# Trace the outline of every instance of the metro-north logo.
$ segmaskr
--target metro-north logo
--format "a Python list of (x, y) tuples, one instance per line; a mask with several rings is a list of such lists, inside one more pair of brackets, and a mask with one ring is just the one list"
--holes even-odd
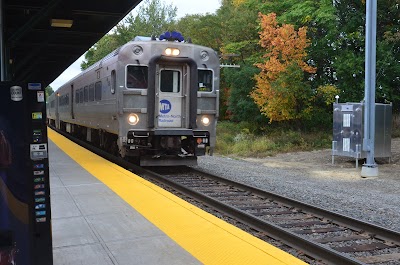
[(165, 99), (160, 101), (160, 111), (162, 114), (166, 114), (170, 112), (172, 107), (171, 103), (167, 100), (166, 101)]

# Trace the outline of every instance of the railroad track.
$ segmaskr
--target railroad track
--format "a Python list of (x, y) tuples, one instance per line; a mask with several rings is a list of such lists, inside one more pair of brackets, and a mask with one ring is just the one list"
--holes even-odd
[(251, 228), (252, 232), (262, 239), (267, 238), (272, 238), (281, 242), (296, 250), (298, 256), (304, 256), (303, 260), (309, 262), (309, 256), (312, 264), (362, 264), (391, 265), (400, 264), (400, 233), (335, 213), (275, 194), (187, 167), (174, 167), (152, 168), (153, 171), (139, 167), (96, 148), (67, 134), (60, 132), (67, 137), (88, 149), (158, 184), (180, 196), (184, 195), (197, 201), (199, 207), (206, 205), (223, 216), (227, 216), (239, 226)]
[(171, 187), (175, 190), (210, 206), (238, 221), (258, 231), (258, 234), (264, 234), (281, 241), (290, 246), (312, 257), (318, 262), (329, 264), (400, 264), (400, 233), (325, 210), (252, 187), (190, 168), (161, 168), (144, 175), (150, 178)]

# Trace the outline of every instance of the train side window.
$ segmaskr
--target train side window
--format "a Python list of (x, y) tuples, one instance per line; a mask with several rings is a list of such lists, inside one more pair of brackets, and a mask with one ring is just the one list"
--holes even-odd
[(111, 94), (114, 94), (115, 93), (116, 83), (116, 75), (115, 70), (112, 70), (111, 75)]
[(96, 101), (100, 101), (102, 98), (102, 83), (103, 82), (99, 81), (95, 83), (95, 99)]
[(83, 103), (84, 101), (84, 90), (82, 87), (79, 92), (80, 96), (80, 103)]
[(88, 102), (89, 95), (88, 90), (88, 86), (85, 86), (84, 89), (84, 102)]
[(95, 93), (94, 87), (94, 83), (93, 83), (89, 85), (89, 99), (87, 100), (92, 101), (94, 101), (95, 97), (94, 93)]
[(140, 66), (128, 65), (127, 67), (126, 82), (126, 87), (129, 88), (147, 89), (148, 85), (148, 67), (146, 66)]
[(179, 93), (180, 91), (180, 72), (175, 70), (162, 70), (161, 72), (160, 87), (160, 91), (163, 92), (168, 92)]
[(213, 72), (210, 70), (198, 70), (198, 82), (199, 88), (198, 86), (198, 91), (205, 92), (211, 92), (213, 87)]
[(75, 93), (75, 104), (78, 104), (80, 102), (79, 97), (80, 93), (79, 95), (79, 90), (76, 90)]
[(69, 94), (66, 94), (59, 97), (59, 106), (64, 106), (69, 105)]

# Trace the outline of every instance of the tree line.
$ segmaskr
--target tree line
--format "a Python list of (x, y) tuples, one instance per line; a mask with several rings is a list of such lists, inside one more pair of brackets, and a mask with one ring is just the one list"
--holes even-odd
[[(307, 129), (314, 128), (323, 128), (331, 123), (332, 103), (336, 94), (340, 96), (340, 102), (361, 102), (364, 96), (365, 16), (366, 5), (365, 0), (233, 0), (221, 0), (221, 7), (213, 14), (188, 15), (182, 18), (177, 18), (177, 7), (158, 0), (145, 0), (138, 9), (136, 15), (131, 14), (123, 21), (117, 25), (113, 32), (106, 35), (87, 52), (80, 68), (85, 69), (118, 47), (138, 36), (158, 36), (166, 30), (176, 30), (191, 38), (193, 43), (210, 47), (219, 52), (223, 63), (240, 65), (240, 68), (223, 68), (221, 72), (221, 118), (233, 121), (252, 121), (259, 125), (266, 124), (283, 124)], [(394, 112), (400, 112), (400, 5), (398, 0), (378, 0), (377, 41), (377, 65), (376, 102), (392, 102)]]

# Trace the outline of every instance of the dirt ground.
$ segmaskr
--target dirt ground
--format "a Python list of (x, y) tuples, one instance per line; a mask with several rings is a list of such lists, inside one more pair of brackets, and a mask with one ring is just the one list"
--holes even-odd
[[(332, 165), (332, 160), (331, 149), (330, 149), (307, 152), (283, 153), (273, 157), (261, 158), (247, 158), (243, 160), (259, 163), (269, 167), (288, 169), (294, 169), (308, 172), (321, 177), (350, 178), (361, 178), (361, 170), (364, 160), (359, 160), (358, 167), (356, 169), (356, 162), (354, 158), (349, 157), (335, 156), (335, 161)], [(394, 138), (391, 143), (392, 156), (390, 160), (386, 158), (376, 158), (379, 174), (378, 178), (387, 179), (396, 179), (400, 181), (400, 138)]]

